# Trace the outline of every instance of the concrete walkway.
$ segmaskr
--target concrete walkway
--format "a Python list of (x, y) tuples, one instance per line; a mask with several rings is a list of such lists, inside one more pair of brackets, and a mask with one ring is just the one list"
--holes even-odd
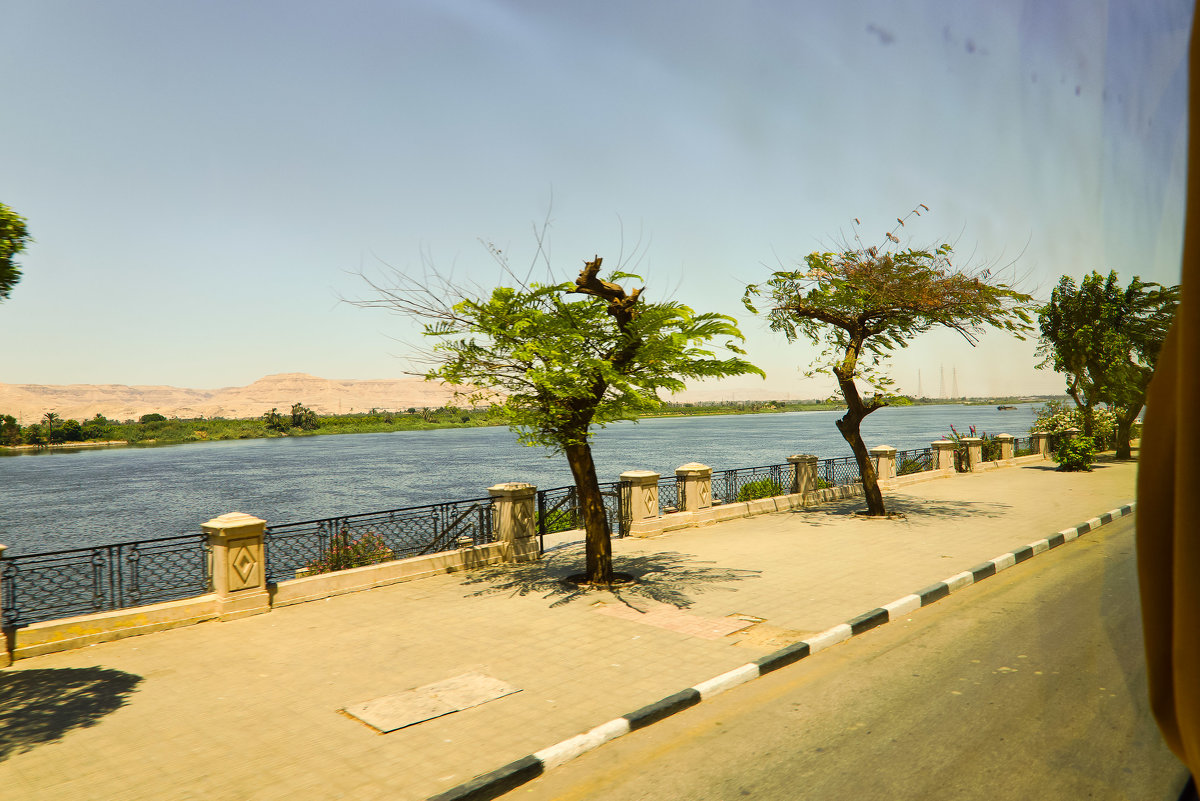
[[(851, 516), (861, 501), (745, 519), (648, 539), (615, 540), (616, 568), (641, 579), (620, 593), (570, 593), (557, 579), (582, 568), (578, 546), (553, 549), (541, 563), (452, 574), (297, 606), (234, 622), (210, 623), (17, 662), (0, 675), (0, 795), (7, 799), (423, 799), (918, 589), (998, 555), (1133, 500), (1136, 464), (1104, 462), (1089, 474), (1059, 474), (1048, 463), (925, 482), (885, 495), (904, 520), (864, 520)], [(340, 709), (470, 672), (483, 673), (522, 690), (497, 700), (382, 735)]]

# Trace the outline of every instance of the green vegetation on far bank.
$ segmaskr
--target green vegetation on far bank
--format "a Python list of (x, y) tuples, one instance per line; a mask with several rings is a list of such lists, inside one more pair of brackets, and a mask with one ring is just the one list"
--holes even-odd
[[(451, 406), (335, 415), (317, 415), (296, 403), (289, 414), (272, 409), (260, 417), (248, 419), (205, 418), (169, 418), (157, 413), (143, 415), (139, 420), (110, 420), (100, 415), (84, 421), (62, 419), (51, 412), (36, 423), (21, 427), (12, 416), (0, 414), (0, 448), (59, 446), (68, 447), (74, 443), (175, 444), (193, 442), (327, 434), (376, 433), (400, 431), (508, 425), (509, 420), (497, 409), (468, 409)], [(766, 401), (664, 402), (659, 409), (641, 416), (648, 418), (838, 410), (843, 407), (831, 402), (811, 400), (775, 400)], [(1030, 398), (975, 398), (958, 400), (901, 398), (895, 405), (920, 405), (963, 402), (980, 405), (1028, 402)]]

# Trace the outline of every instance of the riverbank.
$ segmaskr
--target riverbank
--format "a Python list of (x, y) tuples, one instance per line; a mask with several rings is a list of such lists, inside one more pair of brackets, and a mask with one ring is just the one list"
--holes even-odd
[[(508, 426), (509, 419), (498, 409), (469, 409), (442, 407), (401, 412), (378, 412), (338, 415), (318, 415), (318, 428), (311, 430), (297, 428), (281, 431), (270, 428), (263, 417), (243, 419), (210, 418), (172, 419), (119, 422), (100, 419), (101, 439), (61, 442), (50, 445), (26, 444), (0, 447), (0, 454), (10, 455), (47, 449), (60, 450), (127, 445), (169, 445), (199, 442), (306, 437), (340, 434), (391, 433), (395, 432)], [(658, 410), (640, 415), (638, 419), (648, 419), (777, 414), (799, 412), (840, 411), (846, 408), (840, 404), (778, 400), (774, 401), (737, 401), (716, 404), (666, 403)], [(932, 404), (923, 398), (896, 404), (889, 408), (919, 407), (934, 405), (994, 408), (1012, 398), (975, 398), (952, 403)], [(98, 421), (87, 421), (90, 427)], [(1031, 401), (1016, 399), (1024, 404)]]
[(0, 451), (10, 451), (15, 452), (49, 450), (72, 450), (82, 448), (98, 448), (124, 446), (131, 444), (124, 440), (109, 440), (107, 441), (88, 441), (34, 445), (0, 446)]

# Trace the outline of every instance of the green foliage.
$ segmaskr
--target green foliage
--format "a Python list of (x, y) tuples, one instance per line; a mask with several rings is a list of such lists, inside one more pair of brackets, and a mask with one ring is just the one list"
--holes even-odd
[(748, 482), (742, 486), (738, 492), (736, 500), (739, 502), (774, 497), (787, 494), (787, 490), (775, 480), (769, 478), (765, 478)]
[(0, 202), (0, 301), (7, 299), (10, 295), (13, 288), (20, 279), (22, 274), (15, 260), (16, 256), (22, 252), (28, 243), (33, 241), (28, 233), (26, 220), (4, 204)]
[(139, 418), (139, 422), (143, 424), (157, 422), (163, 422), (168, 419), (163, 415), (158, 413), (149, 413), (143, 415)]
[[(574, 505), (550, 511), (546, 515), (546, 533), (554, 533), (571, 530), (582, 527), (582, 523)], [(537, 531), (541, 521), (541, 515), (535, 511), (534, 527)]]
[(9, 446), (13, 446), (21, 444), (21, 429), (15, 418), (10, 415), (0, 416), (0, 445)]
[(33, 424), (22, 429), (21, 436), (22, 444), (29, 445), (46, 445), (49, 441), (49, 433), (42, 428), (39, 424)]
[(290, 421), (278, 413), (277, 408), (273, 408), (263, 415), (263, 420), (268, 430), (286, 434), (290, 428)]
[[(1072, 429), (1084, 430), (1084, 410), (1077, 406), (1070, 406), (1065, 402), (1051, 400), (1039, 409), (1031, 431), (1040, 431), (1058, 435)], [(1103, 445), (1113, 442), (1116, 434), (1117, 419), (1113, 412), (1105, 408), (1092, 409), (1092, 438), (1094, 444)]]
[[(310, 409), (297, 402), (291, 408), (291, 427), (300, 429), (304, 431), (310, 431), (318, 429), (320, 424), (316, 414)], [(376, 410), (372, 410), (373, 415)]]
[(1002, 448), (1000, 441), (995, 437), (984, 432), (978, 432), (975, 426), (969, 426), (969, 433), (964, 435), (951, 425), (951, 434), (942, 438), (955, 443), (955, 466), (957, 472), (966, 472), (968, 468), (968, 451), (969, 445), (962, 440), (969, 437), (981, 439), (981, 462), (995, 461), (1001, 458)]
[[(683, 379), (722, 377), (762, 372), (737, 355), (719, 358), (704, 346), (713, 339), (727, 338), (726, 348), (736, 355), (742, 352), (733, 342), (743, 339), (732, 318), (717, 314), (699, 314), (678, 302), (636, 303), (636, 312), (623, 321), (609, 311), (609, 303), (601, 298), (579, 293), (576, 284), (535, 285), (497, 288), (486, 298), (463, 298), (453, 305), (451, 314), (425, 325), (425, 334), (437, 340), (433, 350), (442, 363), (427, 374), (427, 379), (475, 388), (466, 394), (474, 405), (485, 401), (502, 410), (522, 443), (564, 451), (569, 445), (588, 442), (592, 427), (635, 418), (660, 406), (659, 391), (676, 392), (686, 388)], [(611, 282), (637, 277), (615, 272), (605, 279)]]
[(55, 430), (53, 440), (57, 442), (80, 442), (83, 438), (82, 427), (78, 420), (68, 419), (61, 423), (60, 427)]
[(1007, 331), (1019, 337), (1032, 330), (1031, 297), (993, 278), (988, 270), (972, 271), (957, 267), (951, 262), (952, 248), (948, 244), (922, 249), (892, 249), (899, 239), (889, 232), (885, 246), (864, 247), (856, 235), (858, 246), (837, 252), (814, 252), (805, 257), (802, 269), (776, 271), (764, 285), (748, 285), (742, 301), (755, 314), (758, 297), (767, 300), (766, 315), (772, 330), (783, 333), (789, 342), (802, 337), (825, 347), (807, 376), (825, 372), (842, 383), (860, 378), (875, 388), (874, 408), (890, 403), (892, 381), (883, 371), (884, 362), (895, 349), (907, 347), (909, 340), (938, 326), (956, 330), (972, 345), (988, 326)]
[[(906, 223), (900, 218), (882, 246), (865, 246), (856, 232), (855, 244), (836, 252), (814, 252), (805, 257), (802, 268), (774, 272), (764, 284), (747, 286), (742, 300), (747, 309), (756, 313), (761, 297), (771, 329), (783, 334), (789, 342), (803, 337), (824, 348), (805, 375), (828, 374), (837, 380), (837, 390), (847, 405), (847, 414), (836, 422), (839, 429), (856, 454), (870, 514), (881, 515), (886, 511), (859, 427), (864, 416), (895, 401), (894, 384), (884, 368), (892, 352), (937, 326), (955, 330), (974, 346), (986, 328), (996, 328), (1021, 338), (1032, 329), (1032, 297), (993, 277), (989, 269), (969, 270), (952, 264), (952, 246), (900, 249), (896, 233)], [(863, 399), (857, 383), (861, 380), (872, 388), (873, 395)], [(920, 208), (909, 214), (920, 216)]]
[(357, 537), (352, 536), (352, 531), (344, 527), (334, 538), (328, 550), (318, 559), (308, 562), (304, 568), (312, 574), (317, 574), (387, 562), (394, 558), (393, 553), (381, 536), (370, 530)]
[(1058, 470), (1066, 472), (1085, 471), (1091, 471), (1091, 466), (1095, 458), (1095, 445), (1091, 438), (1081, 435), (1074, 437), (1063, 436), (1059, 441), (1054, 457), (1058, 464)]
[(1145, 394), (1162, 345), (1179, 303), (1179, 286), (1166, 287), (1134, 277), (1124, 290), (1115, 271), (1103, 276), (1094, 271), (1082, 279), (1077, 288), (1070, 276), (1063, 276), (1039, 314), (1041, 367), (1066, 374), (1067, 391), (1083, 413), (1079, 424), (1086, 436), (1097, 436), (1094, 415), (1098, 403), (1105, 403), (1116, 415), (1118, 457), (1128, 457), (1129, 430), (1145, 402)]

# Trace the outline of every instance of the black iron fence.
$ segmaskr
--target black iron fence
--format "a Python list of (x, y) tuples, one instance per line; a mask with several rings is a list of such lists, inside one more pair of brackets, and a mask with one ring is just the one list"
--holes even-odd
[[(536, 529), (543, 550), (546, 535), (584, 528), (584, 523), (576, 487), (571, 486), (538, 490), (536, 497)], [(622, 538), (628, 534), (632, 511), (629, 507), (630, 499), (630, 484), (619, 481), (599, 484), (606, 514), (612, 535)]]
[(327, 572), (445, 551), (468, 545), (480, 545), (493, 541), (493, 503), (491, 497), (485, 498), (267, 526), (265, 542), (267, 582), (278, 582), (306, 574)]
[(861, 481), (860, 471), (855, 456), (819, 460), (817, 464), (817, 489), (850, 485)]
[(712, 478), (712, 489), (713, 503), (732, 503), (786, 494), (792, 492), (792, 468), (790, 464), (764, 466), (714, 471)]
[(1018, 457), (1034, 455), (1038, 453), (1036, 439), (1032, 437), (1018, 437), (1014, 439), (1014, 457)]
[(933, 448), (919, 448), (903, 451), (898, 451), (895, 456), (895, 467), (897, 476), (909, 475), (932, 470), (935, 468)]
[(680, 493), (681, 487), (678, 477), (662, 477), (658, 482), (658, 502), (660, 515), (679, 511), (681, 502)]
[[(0, 560), (0, 596), (3, 602), (3, 626), (18, 627), (44, 620), (172, 600), (207, 593), (211, 587), (210, 558), (206, 535), (196, 534), (52, 552), (10, 556)], [(307, 574), (333, 571), (494, 542), (494, 506), (492, 497), (267, 526), (265, 542), (266, 579), (275, 583)], [(712, 476), (712, 504), (729, 503), (790, 493), (793, 488), (792, 464), (779, 464), (717, 471)], [(536, 495), (536, 527), (544, 545), (545, 535), (584, 527), (575, 486), (539, 490)], [(606, 514), (613, 536), (627, 536), (633, 514), (630, 483), (618, 481), (600, 484)], [(852, 456), (817, 460), (817, 488), (845, 486), (861, 481), (857, 462)], [(934, 469), (933, 450), (925, 448), (897, 452), (897, 472), (901, 475)], [(680, 508), (680, 485), (674, 477), (661, 478), (658, 485), (658, 513), (669, 513)], [(1033, 438), (1017, 439), (1017, 455), (1034, 452)]]
[(206, 535), (195, 534), (59, 551), (10, 556), (0, 560), (0, 595), (2, 599), (4, 627), (19, 627), (46, 620), (155, 603), (203, 594), (210, 591), (209, 554)]

